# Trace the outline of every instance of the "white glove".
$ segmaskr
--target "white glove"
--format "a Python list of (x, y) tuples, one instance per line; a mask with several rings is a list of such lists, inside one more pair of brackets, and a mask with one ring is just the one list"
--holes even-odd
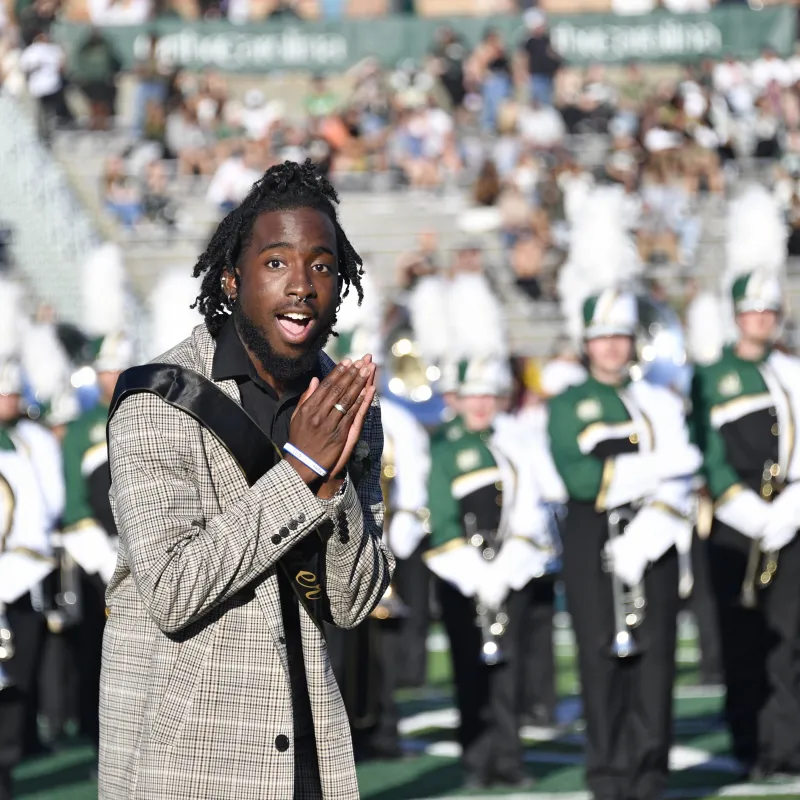
[(659, 448), (657, 452), (651, 455), (655, 456), (657, 465), (656, 470), (660, 480), (667, 480), (680, 477), (691, 476), (699, 470), (702, 464), (702, 455), (697, 447), (691, 443), (674, 448)]
[(793, 525), (785, 526), (787, 525), (780, 526), (768, 524), (760, 543), (760, 547), (763, 552), (777, 551), (781, 549), (791, 542), (795, 537), (797, 533), (797, 528)]
[(493, 610), (498, 610), (509, 593), (509, 586), (503, 575), (498, 569), (499, 564), (492, 562), (486, 564), (476, 591), (476, 599), (482, 604)]
[(513, 536), (503, 542), (498, 554), (492, 562), (492, 568), (497, 571), (508, 588), (519, 591), (527, 585), (530, 580), (544, 575), (548, 563), (553, 555), (552, 551), (538, 547), (531, 541), (523, 537)]
[(606, 552), (615, 574), (626, 584), (633, 585), (642, 580), (647, 565), (656, 561), (673, 546), (685, 527), (689, 527), (691, 523), (687, 520), (679, 519), (656, 507), (645, 507), (639, 511), (627, 527), (624, 534), (608, 542), (606, 546)]
[(465, 542), (458, 547), (426, 557), (426, 564), (438, 577), (453, 585), (463, 595), (467, 597), (474, 596), (482, 580), (488, 564), (476, 548)]
[(396, 557), (403, 560), (409, 558), (419, 544), (425, 534), (422, 523), (412, 512), (398, 511), (393, 514), (388, 533), (388, 539), (391, 550)]
[(635, 585), (641, 581), (649, 561), (641, 546), (641, 541), (634, 539), (627, 539), (626, 534), (607, 542), (605, 546), (605, 554), (615, 575), (624, 583), (628, 585)]
[(722, 523), (753, 539), (760, 539), (763, 535), (772, 511), (771, 505), (765, 501), (748, 487), (737, 493), (729, 500), (715, 509), (714, 515)]

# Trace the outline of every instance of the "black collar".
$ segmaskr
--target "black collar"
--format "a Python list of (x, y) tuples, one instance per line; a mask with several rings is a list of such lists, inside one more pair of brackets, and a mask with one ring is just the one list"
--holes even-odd
[[(273, 397), (279, 399), (276, 391), (259, 376), (243, 344), (235, 327), (233, 317), (229, 317), (223, 325), (216, 339), (216, 346), (213, 358), (211, 376), (212, 380), (217, 381), (233, 379), (240, 383), (249, 379)], [(311, 372), (296, 384), (295, 388), (288, 391), (280, 398), (283, 401), (300, 394), (307, 388), (312, 377), (322, 377), (320, 362), (318, 358), (315, 367)]]

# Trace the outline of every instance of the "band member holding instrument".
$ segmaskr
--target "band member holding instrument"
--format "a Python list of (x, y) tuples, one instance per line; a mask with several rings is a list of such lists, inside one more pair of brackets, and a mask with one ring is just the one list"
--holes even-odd
[(119, 374), (131, 364), (132, 354), (131, 342), (121, 335), (114, 332), (97, 341), (97, 354), (94, 364), (100, 391), (99, 403), (68, 424), (62, 444), (66, 493), (66, 501), (59, 541), (75, 563), (81, 604), (81, 619), (77, 625), (65, 632), (78, 677), (79, 697), (78, 713), (81, 730), (97, 746), (99, 742), (99, 723), (98, 714), (102, 642), (105, 623), (105, 589), (115, 568), (117, 552), (117, 532), (109, 499), (110, 477), (106, 439), (106, 423), (113, 393)]
[(22, 760), (26, 722), (36, 698), (36, 682), (45, 630), (43, 580), (53, 571), (55, 564), (51, 557), (50, 535), (62, 511), (64, 492), (59, 448), (54, 436), (42, 426), (21, 416), (22, 377), (19, 365), (11, 360), (0, 364), (0, 630), (4, 643), (0, 664), (3, 679), (0, 683), (0, 799), (11, 799), (11, 770)]
[(629, 377), (637, 319), (636, 298), (609, 288), (583, 303), (583, 344), (590, 376), (550, 400), (548, 428), (552, 457), (568, 492), (567, 513), (562, 523), (563, 571), (567, 603), (577, 640), (584, 715), (587, 726), (586, 783), (596, 800), (653, 800), (662, 796), (667, 780), (672, 721), (672, 689), (675, 672), (676, 617), (679, 605), (676, 541), (691, 532), (689, 478), (700, 465), (700, 454), (688, 441), (681, 400), (667, 390)]
[(360, 260), (337, 220), (335, 191), (313, 165), (288, 162), (270, 168), (245, 198), (220, 224), (194, 271), (203, 280), (198, 304), (205, 321), (185, 340), (154, 363), (126, 370), (119, 379), (110, 411), (108, 438), (113, 513), (121, 539), (117, 567), (109, 585), (101, 686), (100, 799), (114, 800), (131, 797), (182, 800), (240, 800), (244, 797), (356, 800), (358, 792), (348, 721), (332, 672), (321, 630), (324, 621), (348, 628), (366, 619), (389, 585), (394, 560), (382, 541), (383, 504), (379, 485), (383, 439), (370, 355), (335, 364), (320, 352), (335, 325), (337, 305), (346, 291), (360, 292)]
[(457, 407), (460, 416), (432, 439), (429, 487), (431, 548), (426, 554), (426, 563), (437, 577), (442, 616), (449, 640), (460, 718), (459, 736), (467, 786), (477, 788), (497, 784), (523, 787), (533, 783), (525, 768), (518, 733), (521, 709), (517, 678), (522, 661), (522, 642), (529, 633), (525, 626), (534, 577), (542, 575), (550, 556), (546, 515), (536, 497), (526, 452), (512, 426), (494, 427), (499, 397), (508, 390), (507, 365), (498, 361), (475, 359), (462, 365)]
[(800, 466), (796, 445), (796, 421), (800, 412), (800, 360), (772, 347), (778, 337), (783, 301), (780, 284), (773, 270), (765, 269), (743, 274), (731, 284), (738, 338), (713, 364), (696, 368), (693, 390), (693, 426), (704, 453), (704, 473), (714, 505), (714, 521), (708, 541), (711, 577), (718, 608), (727, 696), (726, 711), (736, 758), (757, 778), (783, 773), (800, 774), (800, 695), (797, 639), (800, 628), (800, 543), (796, 536), (800, 521)]

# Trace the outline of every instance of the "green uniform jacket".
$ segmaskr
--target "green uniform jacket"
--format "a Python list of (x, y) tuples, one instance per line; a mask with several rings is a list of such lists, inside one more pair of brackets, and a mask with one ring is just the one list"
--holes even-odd
[(102, 403), (86, 412), (69, 424), (62, 445), (65, 476), (66, 500), (63, 522), (65, 531), (93, 519), (110, 534), (116, 534), (108, 496), (110, 484), (106, 438), (108, 407)]
[(551, 399), (549, 404), (548, 431), (554, 463), (564, 482), (570, 499), (585, 502), (594, 502), (598, 511), (605, 510), (605, 491), (608, 487), (611, 471), (606, 465), (606, 460), (625, 452), (637, 451), (638, 439), (633, 428), (633, 422), (615, 387), (603, 384), (590, 377), (585, 382), (571, 387)]
[(711, 497), (720, 505), (746, 485), (758, 491), (764, 464), (767, 459), (777, 462), (779, 428), (772, 399), (759, 368), (762, 362), (747, 361), (738, 357), (731, 347), (726, 347), (720, 359), (711, 365), (696, 367), (692, 388), (692, 409), (690, 424), (693, 437), (704, 456), (703, 471)]
[(431, 444), (431, 467), (428, 487), (431, 533), (431, 554), (457, 540), (463, 541), (465, 534), (464, 517), (467, 512), (475, 513), (480, 527), (497, 528), (502, 510), (502, 487), (499, 468), (488, 445), (492, 435), (491, 429), (477, 433), (467, 431), (459, 418), (441, 427), (433, 436)]

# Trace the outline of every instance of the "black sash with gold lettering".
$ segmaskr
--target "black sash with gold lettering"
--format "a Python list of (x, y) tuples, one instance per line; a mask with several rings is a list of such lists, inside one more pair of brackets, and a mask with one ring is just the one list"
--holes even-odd
[[(127, 369), (119, 376), (109, 411), (109, 423), (123, 399), (130, 395), (145, 392), (155, 394), (170, 405), (190, 415), (219, 440), (237, 462), (250, 486), (254, 484), (281, 459), (281, 452), (247, 412), (212, 381), (192, 370), (177, 365), (163, 364), (148, 364)], [(322, 535), (307, 537), (282, 557), (279, 563), (295, 593), (312, 620), (320, 627), (323, 621), (331, 622), (329, 599), (325, 591), (325, 559), (321, 555)]]

